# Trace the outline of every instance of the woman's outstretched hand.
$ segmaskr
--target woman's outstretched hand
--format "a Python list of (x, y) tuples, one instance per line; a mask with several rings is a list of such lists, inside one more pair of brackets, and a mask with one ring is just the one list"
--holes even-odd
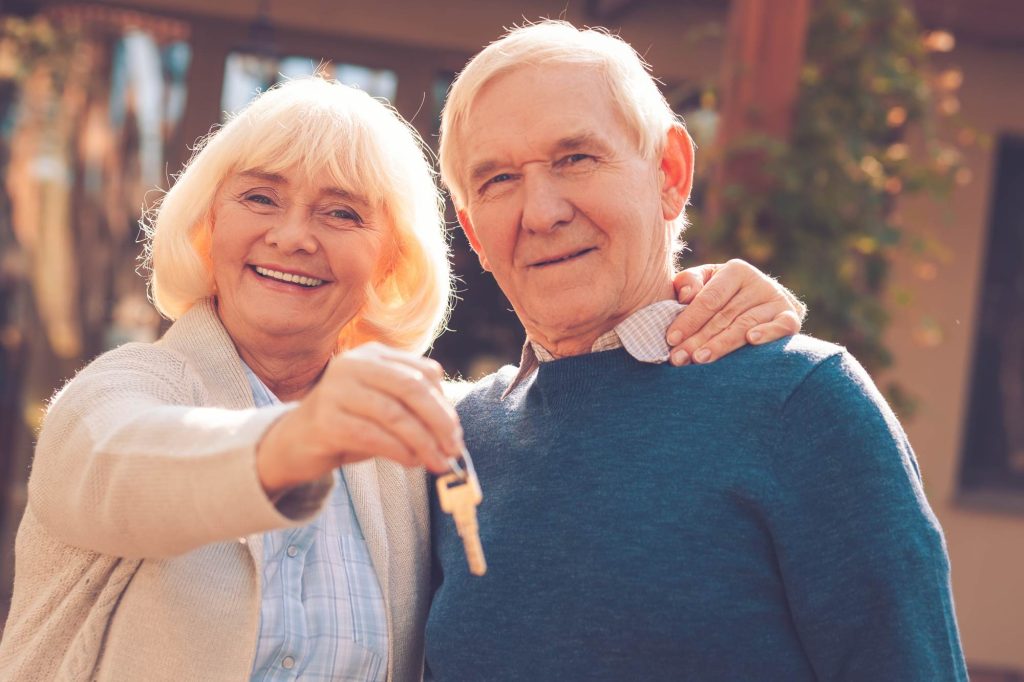
[(454, 409), (442, 393), (443, 369), (437, 362), (376, 343), (370, 343), (333, 357), (318, 382), (293, 410), (276, 422), (267, 432), (257, 448), (256, 463), (260, 480), (269, 497), (274, 498), (290, 488), (319, 479), (336, 467), (377, 456), (387, 458), (407, 467), (424, 466), (431, 472), (442, 473), (449, 470), (446, 458), (458, 455), (462, 446), (462, 431)]

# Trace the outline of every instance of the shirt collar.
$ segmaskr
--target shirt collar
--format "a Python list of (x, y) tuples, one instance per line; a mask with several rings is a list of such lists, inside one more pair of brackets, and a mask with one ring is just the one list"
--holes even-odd
[[(659, 364), (668, 362), (670, 348), (665, 339), (667, 327), (686, 306), (672, 300), (661, 300), (635, 311), (612, 329), (597, 338), (591, 348), (591, 352), (599, 352), (623, 347), (630, 356), (641, 362)], [(541, 345), (528, 338), (524, 344), (518, 373), (501, 397), (504, 398), (534, 373), (541, 363), (557, 359)]]

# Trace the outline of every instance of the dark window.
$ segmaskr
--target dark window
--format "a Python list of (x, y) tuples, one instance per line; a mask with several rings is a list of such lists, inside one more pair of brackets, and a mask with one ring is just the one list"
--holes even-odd
[(432, 131), (435, 144), (437, 135), (440, 131), (441, 115), (449, 89), (454, 81), (456, 76), (455, 72), (449, 71), (443, 71), (435, 76), (432, 86), (432, 95), (431, 99), (432, 105)]
[(996, 181), (987, 252), (983, 269), (984, 279), (973, 367), (973, 375), (968, 422), (962, 457), (961, 490), (966, 493), (990, 496), (997, 500), (1010, 500), (1015, 507), (1024, 509), (1024, 138), (1006, 136), (1000, 140), (997, 159)]

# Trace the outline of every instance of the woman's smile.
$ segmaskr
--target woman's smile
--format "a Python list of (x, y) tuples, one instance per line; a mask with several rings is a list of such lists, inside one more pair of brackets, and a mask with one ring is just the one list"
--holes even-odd
[(266, 279), (273, 283), (280, 283), (290, 285), (293, 289), (297, 287), (300, 289), (315, 289), (328, 282), (324, 279), (280, 269), (276, 269), (257, 265), (250, 265), (249, 269), (262, 279)]

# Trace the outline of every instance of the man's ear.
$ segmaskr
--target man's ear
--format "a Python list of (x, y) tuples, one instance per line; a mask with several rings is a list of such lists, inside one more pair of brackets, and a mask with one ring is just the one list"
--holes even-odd
[(665, 220), (675, 220), (684, 209), (689, 199), (693, 184), (694, 150), (691, 138), (682, 126), (673, 126), (667, 134), (667, 139), (660, 163), (661, 191), (663, 216)]
[(477, 255), (484, 270), (490, 272), (491, 270), (489, 263), (477, 237), (475, 230), (465, 210), (458, 210), (457, 213), (458, 220), (463, 229), (472, 248)]

